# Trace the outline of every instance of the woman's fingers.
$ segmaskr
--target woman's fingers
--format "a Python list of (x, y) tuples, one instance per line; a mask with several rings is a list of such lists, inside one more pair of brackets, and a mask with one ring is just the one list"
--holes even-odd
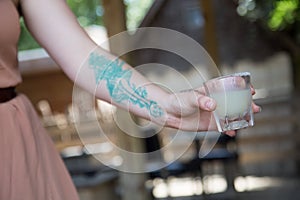
[(215, 110), (216, 106), (216, 101), (213, 99), (207, 96), (203, 95), (199, 95), (198, 100), (199, 105), (200, 109), (208, 111), (212, 111)]
[[(252, 108), (254, 113), (258, 113), (261, 112), (262, 108), (253, 102), (252, 103)], [(251, 87), (250, 86), (252, 96), (256, 94), (255, 90), (252, 84)]]
[(251, 94), (254, 95), (256, 94), (254, 93), (256, 93), (254, 88), (252, 84), (250, 87), (251, 91)]
[(234, 137), (236, 135), (236, 131), (232, 130), (230, 131), (226, 131), (225, 134), (229, 136)]
[(252, 108), (254, 113), (258, 113), (262, 111), (262, 108), (253, 102), (252, 103)]

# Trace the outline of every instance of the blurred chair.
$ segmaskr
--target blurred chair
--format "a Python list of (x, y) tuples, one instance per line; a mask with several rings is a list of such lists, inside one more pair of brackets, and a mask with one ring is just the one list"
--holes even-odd
[[(150, 135), (150, 137), (146, 137), (145, 140), (145, 149), (146, 153), (157, 152), (154, 157), (153, 155), (147, 159), (151, 162), (153, 161), (155, 162), (162, 163), (166, 162), (164, 160), (163, 153), (159, 150), (162, 148), (161, 139), (156, 133), (156, 129), (154, 128), (150, 128), (145, 130), (144, 129), (144, 134), (149, 135)], [(186, 172), (187, 172), (187, 169), (186, 164), (180, 161), (176, 161), (169, 164), (163, 168), (158, 170), (156, 170), (149, 172), (149, 176), (151, 179), (158, 178), (166, 179), (171, 176), (177, 176)]]
[[(201, 148), (202, 140), (198, 137), (195, 138), (194, 142), (195, 154), (194, 158), (189, 161), (186, 165), (188, 166), (188, 171), (192, 172), (195, 177), (200, 177), (202, 182), (203, 187), (205, 185), (203, 180), (206, 174), (203, 169), (204, 164), (210, 164), (218, 162), (224, 169), (224, 174), (223, 174), (227, 184), (227, 188), (226, 192), (235, 192), (234, 181), (238, 171), (238, 154), (236, 142), (236, 137), (231, 137), (225, 134), (221, 134), (212, 150), (207, 153), (207, 154), (203, 156), (199, 156), (200, 148)], [(207, 193), (206, 192), (205, 188), (203, 188), (203, 194)]]
[[(222, 174), (226, 180), (227, 185), (227, 189), (225, 192), (235, 193), (234, 182), (237, 173), (238, 167), (238, 154), (236, 146), (236, 138), (221, 134), (216, 144), (210, 152), (203, 157), (199, 156), (200, 149), (202, 144), (203, 138), (197, 137), (194, 140), (193, 146), (195, 154), (192, 158), (186, 161), (182, 161), (179, 159), (160, 169), (149, 172), (149, 179), (162, 178), (167, 185), (168, 183), (168, 178), (173, 177), (191, 177), (195, 180), (200, 179), (203, 187), (203, 195), (206, 195), (207, 191), (204, 186), (205, 186), (204, 181), (206, 175), (203, 169), (203, 164), (210, 164), (218, 162), (223, 166), (224, 170), (224, 174)], [(152, 132), (156, 130), (147, 130), (152, 136), (145, 139), (146, 151), (150, 152), (158, 150), (161, 146), (160, 140), (158, 135)]]

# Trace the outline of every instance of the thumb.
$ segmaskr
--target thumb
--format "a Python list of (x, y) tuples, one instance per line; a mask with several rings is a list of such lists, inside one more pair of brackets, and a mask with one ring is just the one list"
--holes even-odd
[(198, 99), (199, 107), (204, 110), (208, 111), (212, 111), (216, 109), (216, 101), (213, 99), (207, 96), (201, 95), (200, 95)]

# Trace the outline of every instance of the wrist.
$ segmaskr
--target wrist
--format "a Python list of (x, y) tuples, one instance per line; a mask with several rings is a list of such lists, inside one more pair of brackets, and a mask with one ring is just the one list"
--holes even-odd
[(180, 123), (180, 110), (177, 109), (181, 107), (177, 105), (178, 103), (178, 99), (176, 95), (172, 93), (166, 93), (166, 94), (160, 101), (160, 105), (164, 113), (163, 114), (163, 120), (162, 120), (165, 126), (174, 128), (178, 128), (178, 124)]

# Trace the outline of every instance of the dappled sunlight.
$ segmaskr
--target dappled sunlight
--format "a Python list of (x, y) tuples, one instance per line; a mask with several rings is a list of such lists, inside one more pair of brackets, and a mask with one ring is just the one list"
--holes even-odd
[(247, 176), (245, 177), (237, 177), (235, 180), (235, 189), (239, 192), (264, 190), (271, 187), (277, 187), (282, 185), (282, 181), (279, 180), (281, 179), (269, 177), (259, 177), (251, 176)]
[[(224, 176), (215, 174), (203, 177), (203, 181), (199, 178), (193, 178), (189, 177), (181, 178), (171, 178), (164, 180), (159, 178), (152, 180), (153, 190), (153, 195), (157, 198), (165, 198), (169, 196), (174, 197), (180, 197), (197, 195), (208, 194), (212, 194), (223, 193), (227, 191), (227, 185), (226, 180)], [(255, 191), (261, 191), (270, 188), (282, 186), (283, 182), (279, 178), (269, 177), (264, 177), (247, 176), (243, 177), (236, 177), (234, 184), (236, 192)]]

